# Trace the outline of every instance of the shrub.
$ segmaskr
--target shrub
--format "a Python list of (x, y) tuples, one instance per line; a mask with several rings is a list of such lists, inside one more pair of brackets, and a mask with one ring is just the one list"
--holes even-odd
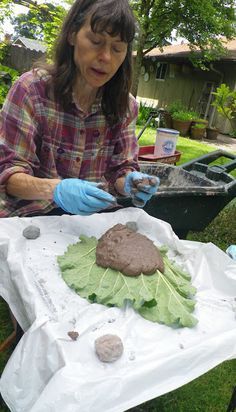
[(217, 112), (226, 118), (230, 121), (235, 118), (236, 106), (236, 91), (230, 89), (226, 84), (222, 83), (216, 90), (216, 92), (212, 92), (213, 95), (215, 95), (215, 99), (212, 104), (212, 106), (216, 106)]
[[(139, 111), (137, 120), (136, 124), (140, 126), (142, 126), (145, 124), (149, 117), (151, 113), (152, 112), (156, 109), (152, 108), (154, 107), (146, 106), (141, 102), (139, 106)], [(155, 121), (154, 119), (150, 122), (149, 126), (155, 126)]]
[(194, 117), (193, 112), (189, 111), (176, 111), (178, 112), (174, 112), (172, 115), (173, 120), (186, 121), (192, 121)]
[(187, 107), (184, 105), (183, 104), (180, 100), (178, 100), (173, 102), (167, 107), (167, 111), (172, 115), (176, 112), (185, 111), (187, 110)]
[(191, 127), (199, 129), (205, 129), (206, 128), (206, 124), (200, 123), (196, 123)]
[(230, 133), (230, 137), (236, 138), (236, 130), (234, 130)]
[(6, 66), (4, 66), (0, 64), (0, 72), (3, 72), (10, 75), (11, 79), (11, 83), (10, 81), (9, 83), (4, 80), (4, 77), (0, 78), (0, 108), (1, 108), (3, 104), (9, 90), (12, 84), (19, 76), (19, 73), (15, 70)]

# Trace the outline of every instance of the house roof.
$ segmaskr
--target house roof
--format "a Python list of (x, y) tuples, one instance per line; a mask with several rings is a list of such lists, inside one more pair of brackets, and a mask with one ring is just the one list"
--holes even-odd
[[(155, 48), (145, 55), (145, 57), (153, 57), (158, 58), (162, 57), (167, 58), (183, 58), (188, 57), (191, 51), (189, 46), (187, 42), (182, 44), (171, 45), (163, 47), (163, 51), (159, 51), (161, 50), (159, 48)], [(225, 42), (225, 46), (228, 51), (227, 55), (222, 56), (222, 59), (227, 60), (236, 60), (236, 39), (234, 39), (227, 42)]]
[(27, 48), (27, 49), (34, 50), (38, 52), (40, 52), (45, 53), (47, 48), (46, 47), (43, 42), (39, 41), (40, 40), (31, 39), (21, 36), (20, 36), (12, 43), (15, 44), (20, 44)]

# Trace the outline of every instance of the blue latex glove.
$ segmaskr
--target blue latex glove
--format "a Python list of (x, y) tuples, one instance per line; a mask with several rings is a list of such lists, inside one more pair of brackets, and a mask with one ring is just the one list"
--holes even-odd
[(89, 215), (96, 212), (109, 207), (113, 204), (116, 203), (116, 199), (110, 194), (98, 188), (99, 183), (90, 182), (75, 178), (69, 178), (61, 181), (55, 188), (53, 196), (53, 199), (57, 206), (68, 212), (72, 214), (85, 215)]
[[(135, 171), (128, 174), (125, 179), (124, 190), (127, 194), (131, 195), (133, 204), (138, 207), (144, 207), (146, 203), (152, 196), (152, 195), (156, 193), (158, 189), (160, 181), (158, 177), (146, 174), (139, 172)], [(148, 185), (141, 182), (145, 179), (148, 179), (150, 183)]]
[(232, 259), (236, 261), (236, 245), (231, 245), (227, 248), (226, 252)]

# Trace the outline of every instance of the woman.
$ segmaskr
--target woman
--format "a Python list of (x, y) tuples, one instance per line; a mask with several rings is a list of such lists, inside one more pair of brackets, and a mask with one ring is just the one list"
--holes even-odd
[[(58, 41), (53, 65), (28, 72), (22, 75), (9, 92), (1, 113), (0, 130), (0, 217), (46, 214), (55, 214), (57, 207), (68, 213), (86, 215), (111, 207), (115, 201), (114, 195), (129, 195), (134, 192), (137, 201), (143, 205), (157, 190), (158, 180), (138, 172), (137, 154), (138, 150), (135, 134), (135, 124), (138, 111), (136, 100), (129, 94), (131, 83), (131, 64), (132, 42), (135, 32), (135, 21), (127, 0), (76, 0), (68, 14), (63, 25)], [(101, 180), (107, 180), (109, 187), (109, 193), (98, 187)], [(145, 178), (145, 184), (137, 190), (136, 183)]]

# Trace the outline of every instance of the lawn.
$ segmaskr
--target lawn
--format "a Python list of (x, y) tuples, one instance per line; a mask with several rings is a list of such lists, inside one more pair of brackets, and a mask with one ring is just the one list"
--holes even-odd
[[(186, 385), (176, 390), (131, 409), (130, 412), (221, 412), (226, 411), (229, 403), (233, 388), (236, 383), (236, 359), (227, 361)], [(235, 199), (226, 206), (203, 232), (191, 232), (187, 235), (189, 240), (197, 240), (203, 242), (212, 242), (225, 251), (228, 245), (235, 243), (236, 235), (236, 202)], [(179, 164), (183, 163), (197, 157), (215, 150), (214, 147), (195, 141), (185, 138), (178, 138), (177, 150), (182, 152), (181, 158)], [(0, 341), (7, 337), (12, 330), (8, 309), (4, 301), (0, 297)], [(154, 144), (155, 138), (155, 129), (148, 128), (139, 140), (140, 145), (149, 145)], [(11, 354), (11, 349), (0, 354), (0, 373), (2, 372), (7, 361)], [(8, 411), (7, 407), (0, 406), (0, 412), (4, 412)], [(137, 133), (141, 129), (137, 128)]]

